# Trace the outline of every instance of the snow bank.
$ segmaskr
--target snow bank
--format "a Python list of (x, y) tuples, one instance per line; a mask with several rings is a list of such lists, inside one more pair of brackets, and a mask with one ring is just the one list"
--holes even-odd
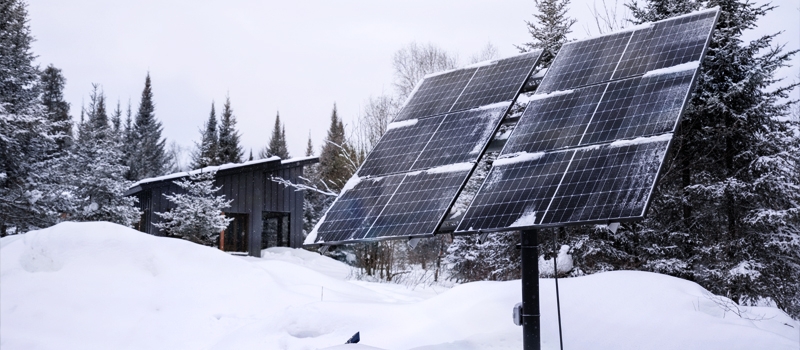
[[(322, 349), (521, 349), (521, 328), (512, 324), (511, 309), (520, 299), (520, 281), (467, 283), (448, 289), (442, 287), (412, 288), (397, 285), (345, 280), (346, 265), (301, 249), (273, 248), (264, 251), (264, 258), (239, 257), (177, 239), (156, 237), (109, 223), (65, 223), (46, 229), (0, 239), (0, 348), (5, 349)], [(725, 311), (717, 304), (727, 299), (713, 296), (695, 283), (657, 274), (621, 271), (559, 280), (565, 349), (798, 349), (798, 323), (777, 309), (766, 307), (739, 307), (746, 319)], [(553, 280), (540, 279), (543, 349), (556, 349), (558, 337)], [(361, 332), (360, 345), (342, 345), (356, 332)]]
[[(557, 267), (559, 275), (568, 273), (574, 268), (572, 256), (568, 253), (570, 248), (568, 245), (561, 245), (557, 258)], [(539, 277), (553, 278), (554, 272), (555, 269), (552, 258), (548, 259), (544, 259), (544, 256), (540, 256), (538, 261)]]

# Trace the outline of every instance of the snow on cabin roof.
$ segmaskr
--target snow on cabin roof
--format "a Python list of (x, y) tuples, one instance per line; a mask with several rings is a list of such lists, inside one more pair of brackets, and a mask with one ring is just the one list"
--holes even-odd
[(138, 186), (142, 184), (156, 182), (184, 177), (204, 172), (211, 172), (237, 168), (272, 162), (280, 160), (281, 164), (290, 164), (319, 158), (314, 156), (304, 157), (298, 157), (282, 160), (276, 156), (267, 158), (249, 161), (241, 163), (229, 163), (217, 166), (210, 166), (198, 169), (170, 174), (157, 177), (143, 179), (131, 185), (131, 188)]

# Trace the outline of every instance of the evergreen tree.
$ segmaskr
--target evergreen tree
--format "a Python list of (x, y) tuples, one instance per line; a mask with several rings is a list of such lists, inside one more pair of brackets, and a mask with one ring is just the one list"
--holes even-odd
[(267, 147), (261, 153), (261, 158), (268, 158), (274, 156), (276, 156), (282, 159), (286, 159), (290, 158), (286, 143), (285, 134), (285, 127), (281, 123), (279, 113), (276, 116), (275, 124)]
[(240, 142), (238, 130), (236, 128), (236, 120), (232, 110), (229, 97), (226, 97), (226, 100), (221, 117), (219, 128), (219, 154), (218, 159), (221, 164), (232, 163), (240, 163), (244, 154)]
[(309, 136), (306, 149), (305, 156), (309, 157), (314, 155), (314, 150), (310, 132), (309, 131)]
[(577, 21), (567, 16), (570, 0), (534, 0), (537, 9), (537, 13), (533, 15), (535, 20), (526, 22), (528, 29), (533, 41), (529, 42), (517, 47), (521, 52), (525, 52), (542, 49), (539, 67), (549, 67), (562, 45), (568, 41), (567, 36), (571, 31), (570, 27)]
[(27, 13), (24, 2), (19, 0), (0, 1), (0, 237), (8, 234), (11, 227), (19, 233), (32, 228), (49, 226), (57, 221), (59, 213), (63, 212), (68, 204), (59, 182), (56, 139), (58, 134), (39, 99), (41, 91), (40, 73), (33, 64), (34, 57), (30, 45), (33, 39), (27, 24)]
[(112, 114), (111, 118), (111, 122), (113, 133), (115, 138), (120, 139), (122, 135), (122, 118), (121, 120), (122, 113), (119, 100), (118, 99), (116, 107)]
[(127, 178), (131, 180), (137, 180), (164, 175), (168, 170), (169, 160), (165, 151), (166, 140), (161, 137), (162, 127), (161, 122), (155, 118), (155, 109), (150, 76), (148, 72), (146, 78), (141, 100), (138, 111), (135, 118), (132, 135), (135, 142), (130, 152), (129, 159), (129, 172)]
[(324, 143), (320, 155), (319, 173), (320, 179), (327, 187), (336, 192), (340, 191), (344, 185), (355, 172), (357, 168), (355, 152), (347, 141), (343, 124), (341, 120), (338, 116), (335, 104), (331, 116), (331, 123)]
[[(781, 46), (773, 46), (774, 35), (766, 35), (749, 42), (742, 41), (742, 33), (757, 26), (757, 20), (775, 7), (736, 0), (712, 0), (707, 5), (720, 7), (721, 13), (702, 67), (698, 83), (674, 140), (676, 152), (670, 156), (672, 161), (657, 186), (649, 217), (640, 227), (632, 225), (609, 243), (631, 247), (623, 250), (635, 256), (642, 268), (694, 280), (715, 294), (724, 295), (741, 304), (752, 304), (767, 298), (796, 317), (800, 316), (797, 305), (798, 285), (794, 282), (800, 274), (800, 189), (797, 173), (798, 158), (789, 150), (796, 149), (798, 136), (784, 118), (789, 112), (788, 94), (796, 85), (777, 86), (780, 80), (774, 77), (776, 70), (785, 66), (796, 51), (784, 52)], [(672, 0), (648, 0), (642, 5), (635, 2), (629, 5), (638, 22), (658, 20), (699, 8), (699, 2)]]
[(218, 237), (220, 232), (227, 227), (232, 218), (227, 218), (222, 214), (222, 209), (229, 207), (233, 199), (227, 201), (224, 195), (216, 195), (221, 187), (214, 187), (215, 172), (198, 172), (174, 183), (183, 189), (186, 193), (165, 194), (165, 197), (176, 206), (170, 211), (154, 213), (162, 219), (162, 222), (153, 224), (158, 228), (165, 231), (170, 235), (183, 238), (199, 244), (213, 245)]
[(205, 127), (203, 131), (201, 131), (201, 142), (196, 145), (196, 149), (192, 156), (192, 163), (191, 167), (194, 169), (198, 169), (213, 165), (220, 165), (219, 156), (219, 138), (217, 132), (217, 119), (216, 119), (214, 103), (212, 102), (211, 110), (208, 121), (205, 123)]
[(105, 99), (102, 92), (98, 92), (97, 85), (93, 85), (89, 108), (87, 111), (88, 119), (79, 125), (81, 135), (68, 156), (65, 168), (65, 181), (70, 186), (73, 199), (73, 209), (69, 216), (70, 221), (107, 221), (129, 226), (136, 222), (141, 214), (135, 206), (136, 201), (134, 197), (129, 197), (122, 195), (132, 184), (123, 177), (128, 169), (123, 163), (122, 143), (109, 123), (105, 110)]
[(52, 65), (50, 65), (41, 73), (42, 95), (41, 99), (44, 106), (46, 115), (53, 126), (53, 133), (57, 135), (58, 148), (62, 151), (72, 143), (72, 132), (73, 124), (69, 112), (70, 104), (63, 99), (63, 91), (66, 81), (60, 70)]

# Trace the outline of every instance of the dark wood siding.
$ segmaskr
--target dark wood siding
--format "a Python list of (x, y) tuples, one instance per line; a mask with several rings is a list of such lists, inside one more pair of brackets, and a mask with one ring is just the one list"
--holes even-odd
[[(290, 217), (290, 247), (302, 247), (303, 239), (303, 192), (283, 185), (271, 180), (272, 176), (279, 177), (298, 183), (303, 173), (303, 166), (312, 163), (317, 159), (307, 161), (285, 164), (276, 161), (218, 171), (214, 185), (221, 187), (219, 193), (232, 200), (231, 207), (226, 209), (225, 213), (247, 214), (249, 255), (260, 256), (263, 224), (262, 212), (275, 212), (288, 213)], [(176, 179), (140, 184), (141, 190), (133, 194), (139, 201), (139, 208), (144, 212), (139, 230), (156, 235), (163, 235), (152, 224), (161, 220), (153, 213), (171, 210), (175, 206), (163, 194), (184, 193), (185, 191), (173, 183)]]

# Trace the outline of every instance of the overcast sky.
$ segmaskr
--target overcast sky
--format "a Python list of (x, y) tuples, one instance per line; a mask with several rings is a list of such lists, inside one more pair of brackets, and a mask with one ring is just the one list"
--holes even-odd
[[(199, 138), (199, 129), (207, 119), (212, 101), (216, 101), (218, 114), (227, 94), (231, 99), (246, 153), (252, 148), (255, 154), (267, 144), (276, 113), (281, 112), (292, 157), (303, 155), (309, 132), (317, 150), (326, 134), (334, 102), (346, 124), (352, 124), (368, 96), (393, 92), (391, 57), (394, 52), (410, 42), (433, 43), (460, 56), (462, 64), (491, 42), (503, 57), (517, 53), (513, 45), (530, 40), (524, 21), (530, 19), (534, 8), (532, 0), (479, 1), (475, 0), (430, 0), (248, 1), (148, 0), (126, 1), (88, 0), (29, 0), (30, 25), (35, 39), (33, 49), (42, 68), (51, 63), (61, 69), (67, 80), (65, 92), (73, 117), (78, 119), (81, 103), (87, 103), (92, 83), (100, 83), (111, 105), (121, 100), (124, 110), (129, 100), (136, 113), (147, 72), (151, 73), (157, 117), (163, 122), (165, 138), (188, 148)], [(777, 40), (789, 49), (800, 49), (800, 6), (796, 0), (777, 0), (772, 3), (780, 7), (761, 20), (759, 28), (747, 37), (783, 31)], [(578, 20), (571, 35), (575, 38), (587, 37), (587, 28), (596, 33), (589, 7), (592, 1), (573, 1), (570, 15)], [(794, 57), (795, 66), (780, 73), (791, 79), (797, 79), (800, 57)]]

